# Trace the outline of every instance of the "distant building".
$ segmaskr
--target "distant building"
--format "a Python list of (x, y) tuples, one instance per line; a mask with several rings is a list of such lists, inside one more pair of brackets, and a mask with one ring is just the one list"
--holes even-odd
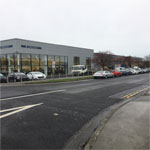
[[(109, 67), (109, 69), (113, 69), (119, 67), (131, 67), (138, 66), (142, 67), (144, 59), (143, 61), (143, 58), (137, 57), (126, 56), (116, 55), (112, 54), (111, 57), (111, 63), (106, 67)], [(98, 70), (102, 69), (103, 68), (99, 65), (95, 65), (95, 69)], [(96, 57), (98, 54), (99, 53), (94, 53), (94, 55), (95, 59)], [(106, 56), (105, 57), (108, 55), (106, 54), (105, 54)]]

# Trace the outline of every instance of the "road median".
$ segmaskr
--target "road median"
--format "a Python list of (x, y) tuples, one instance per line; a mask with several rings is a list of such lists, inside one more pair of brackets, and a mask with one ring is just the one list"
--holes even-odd
[(78, 77), (64, 78), (59, 78), (51, 79), (43, 80), (33, 81), (25, 82), (25, 84), (39, 84), (52, 83), (65, 82), (75, 81), (84, 80), (92, 79), (94, 77), (90, 76), (84, 76), (82, 77)]

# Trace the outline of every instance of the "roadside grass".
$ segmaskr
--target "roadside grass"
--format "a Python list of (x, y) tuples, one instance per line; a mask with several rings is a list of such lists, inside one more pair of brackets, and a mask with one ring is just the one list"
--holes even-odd
[(94, 77), (90, 76), (87, 76), (83, 77), (78, 77), (70, 78), (56, 79), (45, 80), (33, 81), (26, 82), (25, 84), (39, 84), (52, 83), (65, 82), (75, 81), (84, 80), (91, 79)]

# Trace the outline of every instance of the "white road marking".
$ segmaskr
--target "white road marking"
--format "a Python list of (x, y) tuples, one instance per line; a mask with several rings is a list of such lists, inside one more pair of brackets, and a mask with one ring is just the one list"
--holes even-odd
[(0, 119), (6, 117), (7, 117), (16, 113), (23, 111), (27, 109), (29, 109), (36, 106), (44, 104), (42, 103), (38, 103), (40, 104), (28, 105), (20, 107), (13, 108), (11, 109), (1, 110), (0, 113), (3, 112), (11, 111), (12, 110), (16, 110), (11, 112), (10, 112), (3, 115), (0, 115)]
[(15, 99), (23, 98), (27, 97), (31, 97), (41, 95), (53, 93), (62, 92), (67, 90), (64, 89), (62, 90), (51, 91), (40, 93), (32, 94), (20, 96), (13, 97), (0, 99), (0, 101), (10, 100)]
[(57, 113), (52, 114), (55, 116), (56, 116), (60, 115)]

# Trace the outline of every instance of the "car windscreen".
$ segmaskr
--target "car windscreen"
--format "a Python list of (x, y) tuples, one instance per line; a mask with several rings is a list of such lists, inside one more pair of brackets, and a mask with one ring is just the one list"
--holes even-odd
[(32, 74), (37, 74), (35, 75), (43, 74), (40, 72), (32, 72)]
[(97, 71), (99, 72), (95, 72), (98, 73), (104, 73), (104, 71)]
[(3, 77), (5, 75), (1, 74), (0, 73), (0, 77)]
[(72, 67), (72, 70), (81, 70), (81, 67)]
[(23, 73), (15, 73), (15, 75), (22, 76), (26, 75)]

